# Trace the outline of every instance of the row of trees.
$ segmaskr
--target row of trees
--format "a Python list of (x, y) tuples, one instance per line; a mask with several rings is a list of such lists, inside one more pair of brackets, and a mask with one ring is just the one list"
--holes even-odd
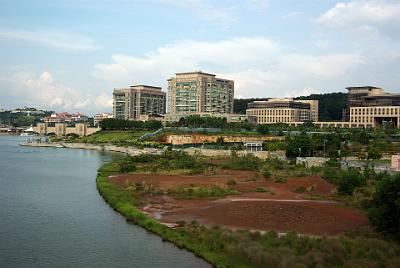
[(255, 127), (246, 121), (240, 122), (227, 122), (227, 118), (223, 117), (201, 116), (197, 115), (191, 115), (181, 118), (178, 122), (167, 125), (170, 126), (180, 127), (199, 128), (220, 128), (226, 130), (238, 130), (236, 131), (245, 130), (250, 131)]
[(100, 122), (100, 127), (104, 130), (154, 130), (158, 129), (162, 127), (162, 123), (159, 121), (135, 121), (119, 119), (109, 118), (110, 119), (105, 119)]

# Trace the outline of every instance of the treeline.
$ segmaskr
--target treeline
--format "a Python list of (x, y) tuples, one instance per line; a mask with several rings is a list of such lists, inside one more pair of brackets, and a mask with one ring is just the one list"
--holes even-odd
[(319, 100), (319, 121), (338, 121), (342, 120), (342, 114), (343, 110), (347, 105), (347, 94), (342, 92), (335, 92), (337, 93), (316, 94), (312, 94), (308, 96), (303, 96), (295, 98), (297, 100)]
[(106, 130), (154, 130), (158, 129), (162, 127), (162, 123), (159, 121), (153, 121), (155, 120), (143, 122), (145, 121), (135, 121), (119, 119), (109, 118), (111, 119), (106, 119), (102, 120), (99, 124), (101, 129)]
[(201, 116), (197, 115), (191, 115), (180, 119), (179, 122), (168, 124), (168, 126), (178, 127), (201, 128), (220, 128), (226, 130), (245, 130), (250, 131), (255, 127), (246, 121), (240, 122), (227, 122), (227, 118), (223, 117)]
[(12, 113), (9, 111), (3, 111), (5, 112), (0, 112), (0, 125), (4, 124), (5, 125), (10, 125), (16, 127), (26, 126), (35, 125), (40, 122), (41, 122), (41, 118), (47, 116), (51, 115), (51, 111), (46, 112), (44, 115), (31, 115), (29, 116), (23, 113)]
[[(342, 112), (345, 107), (346, 109), (347, 101), (347, 93), (338, 92), (336, 93), (316, 94), (312, 94), (308, 96), (301, 96), (294, 99), (299, 100), (319, 100), (319, 121), (338, 121), (342, 120)], [(245, 114), (247, 107), (248, 103), (255, 101), (266, 100), (266, 98), (252, 98), (248, 99), (234, 99), (234, 113)]]

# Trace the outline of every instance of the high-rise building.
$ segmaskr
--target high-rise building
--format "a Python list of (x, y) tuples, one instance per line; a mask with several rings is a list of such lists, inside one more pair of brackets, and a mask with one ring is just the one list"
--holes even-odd
[(141, 115), (156, 114), (164, 114), (166, 106), (166, 93), (161, 90), (161, 87), (156, 87), (144, 85), (136, 85), (129, 88), (114, 89), (113, 94), (113, 114), (114, 118), (120, 119), (131, 120), (139, 120)]
[[(248, 104), (248, 109), (246, 110), (246, 114), (251, 122), (262, 124), (289, 123), (311, 121), (313, 116), (312, 112), (316, 113), (315, 123), (318, 121), (318, 111), (315, 111), (316, 107), (318, 107), (318, 101), (309, 102), (309, 101), (298, 100), (294, 100), (289, 98), (285, 98), (281, 99), (276, 98), (274, 99), (270, 99), (266, 101), (255, 101)], [(313, 105), (314, 112), (311, 107)]]
[(233, 112), (234, 90), (234, 81), (225, 79), (218, 78), (213, 74), (204, 73), (200, 71), (195, 71), (197, 72), (176, 73), (176, 76), (168, 79), (168, 114), (185, 114), (208, 113), (211, 115), (214, 113), (228, 114)]

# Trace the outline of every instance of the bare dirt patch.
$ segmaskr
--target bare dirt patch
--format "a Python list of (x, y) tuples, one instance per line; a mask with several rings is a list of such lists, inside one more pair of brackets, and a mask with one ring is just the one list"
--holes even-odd
[[(110, 176), (109, 180), (123, 188), (138, 182), (163, 190), (174, 189), (181, 187), (230, 187), (240, 192), (241, 194), (217, 199), (177, 199), (172, 196), (143, 194), (143, 203), (142, 210), (162, 222), (173, 223), (183, 220), (187, 222), (195, 220), (208, 226), (218, 225), (234, 229), (273, 230), (284, 232), (294, 230), (300, 233), (319, 235), (335, 235), (347, 230), (358, 227), (368, 225), (367, 217), (358, 212), (331, 201), (331, 195), (336, 187), (317, 176), (310, 176), (298, 178), (288, 178), (287, 183), (275, 183), (273, 178), (266, 180), (255, 172), (247, 171), (220, 170), (218, 174), (209, 176), (201, 175), (188, 176), (184, 175), (175, 175), (171, 176), (144, 174)], [(314, 194), (327, 201), (317, 201), (310, 200)], [(302, 186), (308, 191), (299, 193), (295, 190)], [(262, 187), (267, 192), (256, 192), (255, 189)], [(236, 184), (227, 185), (229, 180), (235, 180)]]

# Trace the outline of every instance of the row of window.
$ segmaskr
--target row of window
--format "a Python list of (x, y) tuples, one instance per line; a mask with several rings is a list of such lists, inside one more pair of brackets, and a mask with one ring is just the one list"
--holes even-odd
[(366, 107), (362, 108), (351, 108), (351, 112), (350, 110), (351, 115), (398, 115), (399, 113), (399, 108), (397, 107), (383, 107), (385, 108), (377, 107)]

